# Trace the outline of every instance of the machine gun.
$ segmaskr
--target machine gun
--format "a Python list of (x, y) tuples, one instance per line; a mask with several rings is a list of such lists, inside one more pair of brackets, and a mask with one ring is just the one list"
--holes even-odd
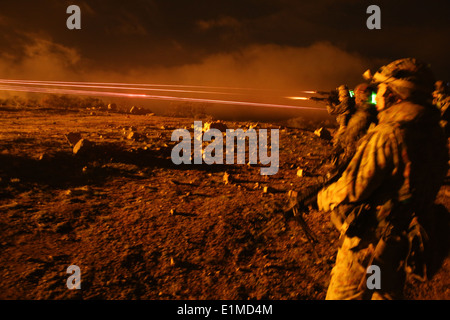
[[(317, 195), (321, 189), (333, 183), (339, 179), (349, 163), (352, 157), (347, 155), (340, 163), (339, 166), (325, 177), (320, 177), (315, 184), (302, 193), (292, 190), (288, 191), (288, 201), (286, 206), (282, 210), (283, 215), (276, 220), (275, 223), (276, 224), (289, 219), (293, 219), (299, 223), (313, 249), (313, 253), (316, 258), (318, 257), (314, 244), (318, 242), (317, 238), (306, 222), (304, 216), (308, 212), (310, 211), (310, 207), (314, 207), (317, 202)], [(326, 159), (333, 159), (341, 154), (343, 150), (337, 149)], [(262, 230), (259, 234), (260, 235), (272, 228), (274, 224), (271, 225)]]
[(320, 190), (329, 185), (337, 181), (341, 176), (348, 163), (346, 160), (340, 167), (325, 177), (319, 178), (317, 183), (307, 189), (306, 192), (300, 193), (296, 191), (292, 190), (288, 192), (288, 203), (284, 210), (284, 215), (287, 216), (292, 212), (292, 216), (299, 222), (307, 237), (310, 242), (313, 243), (317, 242), (317, 239), (304, 220), (304, 214), (308, 212), (310, 207), (315, 207), (317, 202), (317, 196)]
[(315, 101), (318, 102), (324, 102), (328, 104), (338, 104), (339, 102), (339, 97), (338, 92), (337, 90), (333, 90), (331, 91), (315, 91), (316, 94), (320, 95), (320, 97), (314, 96), (309, 98), (309, 100)]

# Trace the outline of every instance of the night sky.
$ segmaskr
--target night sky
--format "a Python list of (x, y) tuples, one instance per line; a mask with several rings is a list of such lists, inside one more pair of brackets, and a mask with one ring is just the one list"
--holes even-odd
[[(338, 1), (324, 0), (307, 1), (287, 0), (138, 0), (122, 1), (110, 0), (68, 1), (54, 0), (32, 1), (16, 0), (0, 2), (0, 74), (3, 79), (61, 80), (68, 81), (116, 81), (136, 83), (158, 83), (204, 85), (237, 86), (290, 90), (331, 89), (342, 83), (354, 86), (363, 80), (361, 75), (367, 68), (376, 69), (387, 62), (404, 57), (415, 57), (430, 63), (438, 79), (448, 79), (450, 72), (449, 45), (450, 25), (450, 0), (418, 1), (373, 1), (351, 0)], [(371, 3), (381, 7), (381, 30), (369, 30), (366, 26), (367, 8)], [(81, 9), (81, 30), (68, 30), (66, 26), (68, 15), (65, 8), (76, 3)]]

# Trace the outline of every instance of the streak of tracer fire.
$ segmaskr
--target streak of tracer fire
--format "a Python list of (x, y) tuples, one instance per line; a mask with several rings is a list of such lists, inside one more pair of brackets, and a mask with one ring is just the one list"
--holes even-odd
[(100, 85), (82, 85), (67, 83), (61, 83), (57, 84), (53, 82), (39, 81), (26, 81), (6, 80), (0, 79), (0, 83), (9, 84), (25, 85), (46, 86), (71, 87), (83, 88), (106, 89), (131, 90), (155, 91), (168, 92), (192, 93), (209, 94), (226, 94), (228, 93), (213, 91), (201, 91), (191, 90), (169, 89), (143, 88), (135, 87), (131, 87)]
[[(120, 86), (131, 86), (154, 87), (171, 87), (194, 88), (216, 89), (235, 90), (240, 90), (269, 91), (266, 89), (257, 88), (237, 87), (215, 86), (184, 85), (174, 84), (146, 84), (128, 83), (106, 82), (79, 82), (57, 81), (49, 81), (27, 80), (20, 80), (0, 79), (0, 82), (18, 83), (20, 82), (41, 83), (56, 84), (60, 84), (97, 85)], [(297, 92), (312, 94), (317, 93), (316, 91), (306, 90), (300, 90)], [(280, 91), (278, 90), (269, 90), (272, 91)]]
[(323, 108), (298, 106), (278, 104), (263, 103), (243, 101), (195, 98), (156, 95), (140, 94), (113, 92), (85, 90), (60, 89), (54, 88), (43, 88), (27, 86), (18, 86), (4, 85), (0, 86), (0, 90), (5, 91), (30, 92), (35, 93), (51, 93), (60, 94), (81, 95), (102, 96), (136, 98), (140, 98), (152, 100), (173, 101), (194, 102), (235, 105), (259, 107), (276, 108), (303, 109), (324, 110)]

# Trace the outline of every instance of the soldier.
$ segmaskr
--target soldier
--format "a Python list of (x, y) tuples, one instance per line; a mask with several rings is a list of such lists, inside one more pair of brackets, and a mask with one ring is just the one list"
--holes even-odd
[(441, 113), (441, 125), (446, 133), (447, 137), (450, 136), (450, 108), (449, 110), (450, 102), (450, 98), (449, 89), (447, 84), (440, 80), (435, 82), (435, 90), (433, 93), (433, 104), (437, 106)]
[(349, 120), (354, 111), (354, 100), (350, 96), (349, 88), (345, 85), (341, 85), (336, 89), (338, 90), (339, 104), (331, 103), (327, 105), (327, 110), (330, 115), (336, 115), (336, 121), (338, 122), (339, 128), (337, 132), (334, 137), (334, 145), (337, 146), (341, 143), (341, 136), (345, 130), (347, 126)]
[[(395, 61), (379, 69), (371, 81), (378, 85), (377, 98), (378, 122), (362, 139), (353, 158), (338, 181), (321, 190), (316, 198), (319, 210), (331, 211), (331, 220), (341, 233), (340, 244), (327, 293), (326, 299), (338, 300), (349, 299), (402, 299), (403, 289), (411, 256), (417, 255), (409, 255), (410, 235), (417, 234), (414, 241), (419, 240), (423, 230), (420, 226), (426, 224), (433, 203), (448, 169), (448, 153), (445, 136), (439, 125), (440, 116), (438, 110), (430, 104), (434, 81), (431, 70), (424, 64), (411, 57)], [(366, 287), (367, 267), (377, 265), (381, 271), (381, 288), (372, 290)]]
[(355, 99), (355, 112), (351, 115), (346, 128), (342, 135), (341, 140), (344, 147), (346, 155), (352, 155), (356, 150), (357, 142), (365, 135), (371, 124), (377, 124), (377, 111), (375, 106), (371, 101), (373, 90), (369, 84), (365, 83), (361, 83), (354, 89)]
[(444, 81), (440, 80), (439, 80), (435, 82), (435, 89), (433, 92), (433, 104), (434, 104), (440, 108), (438, 109), (442, 109), (442, 103), (449, 95), (449, 90), (448, 86)]

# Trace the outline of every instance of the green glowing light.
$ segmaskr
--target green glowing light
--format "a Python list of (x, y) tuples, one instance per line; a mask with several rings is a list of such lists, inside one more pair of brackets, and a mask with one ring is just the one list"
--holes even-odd
[(376, 97), (377, 93), (373, 92), (375, 93), (372, 93), (371, 98), (371, 102), (372, 104), (376, 104)]

